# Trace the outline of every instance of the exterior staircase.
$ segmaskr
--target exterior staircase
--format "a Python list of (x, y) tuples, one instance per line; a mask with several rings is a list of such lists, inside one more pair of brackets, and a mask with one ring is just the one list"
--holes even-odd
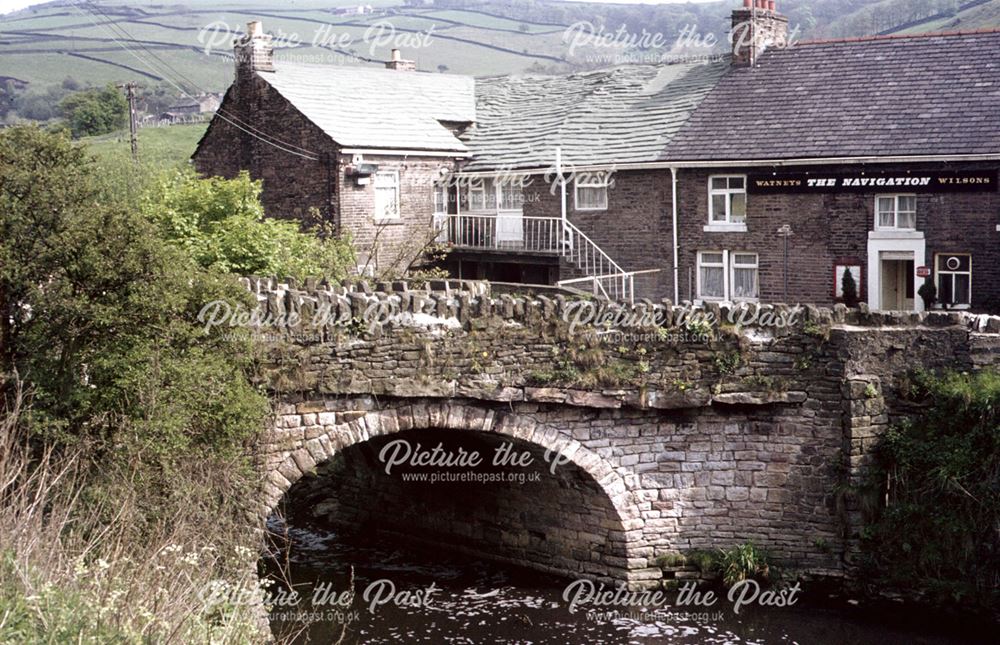
[(608, 300), (632, 303), (635, 298), (635, 279), (637, 275), (655, 273), (655, 271), (626, 271), (575, 225), (561, 218), (543, 217), (525, 217), (514, 213), (507, 215), (501, 213), (497, 215), (450, 215), (440, 224), (443, 228), (440, 240), (446, 240), (456, 248), (516, 252), (559, 256), (563, 265), (568, 265), (571, 277), (559, 281), (557, 285), (568, 290), (584, 293)]

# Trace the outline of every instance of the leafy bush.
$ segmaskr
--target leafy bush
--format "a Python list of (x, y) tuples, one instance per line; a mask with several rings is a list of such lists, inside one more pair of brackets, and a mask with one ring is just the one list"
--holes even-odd
[(669, 553), (663, 554), (656, 558), (656, 565), (662, 568), (673, 568), (685, 566), (687, 563), (687, 559), (683, 554), (673, 552)]
[(770, 567), (767, 561), (766, 553), (749, 541), (725, 550), (720, 550), (718, 560), (718, 567), (722, 574), (724, 585), (732, 586), (744, 580), (753, 579), (760, 581), (767, 581), (770, 577)]
[(997, 582), (1000, 578), (1000, 463), (1000, 372), (986, 371), (973, 374), (951, 372), (939, 378), (922, 373), (911, 377), (906, 393), (909, 397), (928, 406), (923, 415), (890, 429), (876, 450), (877, 463), (871, 478), (873, 493), (882, 499), (888, 494), (888, 504), (864, 532), (867, 561), (878, 577), (889, 584), (930, 594), (934, 600), (969, 603), (989, 606), (1000, 601)]
[(349, 240), (322, 236), (323, 231), (301, 231), (298, 222), (265, 218), (260, 200), (261, 182), (252, 180), (245, 171), (232, 180), (217, 177), (201, 180), (191, 168), (167, 174), (155, 184), (143, 207), (168, 241), (182, 249), (204, 268), (243, 275), (344, 278), (356, 261)]
[[(206, 606), (199, 594), (217, 578), (233, 584), (253, 575), (252, 483), (247, 443), (262, 426), (269, 404), (252, 383), (255, 351), (248, 342), (205, 331), (195, 318), (204, 303), (219, 299), (250, 304), (253, 299), (232, 275), (202, 267), (179, 246), (165, 241), (151, 222), (105, 184), (83, 149), (63, 137), (32, 127), (14, 127), (0, 134), (0, 642), (247, 642), (257, 632), (250, 607)], [(31, 407), (21, 407), (27, 391)]]
[(87, 452), (74, 451), (60, 456), (49, 449), (35, 455), (23, 419), (22, 396), (16, 395), (0, 420), (0, 620), (0, 643), (261, 642), (255, 606), (218, 601), (204, 592), (222, 585), (255, 588), (252, 566), (253, 537), (239, 521), (251, 486), (238, 467), (224, 461), (189, 460), (181, 476), (170, 481), (171, 499), (159, 518), (151, 517), (142, 499), (151, 491), (135, 480), (133, 471), (112, 466), (103, 478), (123, 481), (129, 490), (97, 500), (87, 493), (98, 481), (90, 470)]

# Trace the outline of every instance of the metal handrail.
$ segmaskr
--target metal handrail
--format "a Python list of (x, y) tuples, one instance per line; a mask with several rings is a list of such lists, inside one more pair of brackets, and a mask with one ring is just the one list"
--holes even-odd
[[(448, 215), (445, 225), (447, 240), (458, 247), (478, 249), (500, 249), (550, 253), (557, 253), (572, 263), (588, 277), (562, 281), (559, 285), (591, 282), (594, 295), (610, 299), (634, 302), (634, 275), (655, 271), (627, 272), (573, 223), (558, 217), (525, 217), (518, 211), (492, 211)], [(517, 218), (517, 225), (504, 227), (504, 216)]]

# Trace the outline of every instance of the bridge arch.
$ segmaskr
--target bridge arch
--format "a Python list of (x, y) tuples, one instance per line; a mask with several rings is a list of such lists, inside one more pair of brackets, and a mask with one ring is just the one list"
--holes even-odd
[[(624, 479), (605, 458), (557, 428), (540, 422), (531, 416), (502, 408), (463, 401), (429, 401), (370, 411), (330, 410), (323, 413), (323, 420), (333, 422), (325, 425), (303, 426), (301, 441), (283, 451), (283, 459), (271, 461), (273, 465), (264, 480), (263, 503), (260, 510), (265, 519), (276, 511), (293, 487), (307, 476), (349, 453), (351, 449), (380, 438), (415, 431), (454, 431), (471, 435), (499, 437), (542, 451), (556, 452), (564, 461), (561, 467), (579, 472), (581, 478), (586, 479), (607, 510), (607, 517), (600, 520), (599, 525), (581, 531), (582, 534), (601, 534), (607, 545), (600, 556), (591, 556), (600, 561), (581, 561), (575, 572), (532, 561), (517, 562), (533, 568), (569, 575), (578, 574), (596, 579), (629, 580), (629, 567), (639, 560), (635, 554), (642, 539), (642, 521), (633, 493)], [(580, 522), (598, 524), (594, 517), (582, 517)], [(586, 552), (587, 548), (573, 549), (575, 552)]]

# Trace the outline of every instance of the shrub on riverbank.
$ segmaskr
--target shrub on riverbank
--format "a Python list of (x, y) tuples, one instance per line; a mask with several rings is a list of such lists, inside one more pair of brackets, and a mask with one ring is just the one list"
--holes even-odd
[[(244, 642), (256, 636), (255, 608), (208, 604), (200, 594), (219, 581), (233, 585), (244, 583), (256, 558), (252, 481), (248, 447), (270, 409), (264, 393), (254, 384), (255, 350), (249, 339), (205, 329), (197, 320), (199, 310), (214, 299), (253, 306), (252, 297), (229, 272), (237, 265), (202, 261), (190, 248), (165, 235), (151, 214), (164, 204), (151, 198), (142, 210), (135, 205), (152, 182), (134, 169), (120, 171), (135, 182), (112, 182), (79, 145), (36, 128), (16, 127), (0, 132), (0, 561), (0, 642)], [(230, 249), (246, 261), (273, 267), (316, 240), (286, 229), (281, 235), (253, 243)], [(197, 197), (227, 192), (231, 185), (186, 178), (185, 184)], [(258, 213), (257, 194), (243, 192), (247, 213)], [(201, 198), (176, 204), (178, 218)], [(268, 231), (246, 226), (243, 241)]]
[(973, 374), (951, 373), (938, 377), (918, 373), (904, 393), (915, 402), (926, 404), (926, 410), (918, 417), (892, 428), (880, 443), (873, 480), (876, 490), (885, 495), (888, 503), (864, 534), (868, 568), (882, 583), (920, 593), (932, 601), (995, 609), (1000, 601), (1000, 410), (1000, 372), (984, 371)]

